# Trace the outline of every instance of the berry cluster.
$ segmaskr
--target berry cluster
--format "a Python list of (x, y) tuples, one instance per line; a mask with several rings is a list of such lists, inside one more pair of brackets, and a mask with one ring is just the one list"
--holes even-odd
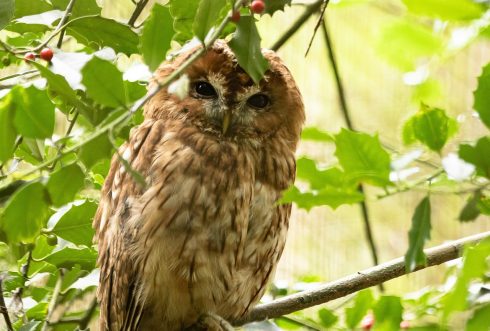
[[(265, 1), (266, 0), (254, 0), (250, 3), (249, 7), (250, 11), (254, 14), (260, 14), (264, 12), (266, 6)], [(240, 20), (240, 12), (238, 11), (234, 11), (231, 16), (231, 20), (236, 23)]]
[[(40, 58), (46, 61), (50, 62), (52, 59), (54, 54), (52, 50), (49, 48), (44, 48), (40, 51), (39, 56)], [(37, 56), (36, 54), (32, 52), (25, 53), (24, 60), (29, 61), (34, 61)]]

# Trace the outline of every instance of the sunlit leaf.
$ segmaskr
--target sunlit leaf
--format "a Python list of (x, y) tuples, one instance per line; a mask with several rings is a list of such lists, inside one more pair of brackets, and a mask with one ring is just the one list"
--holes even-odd
[(408, 10), (417, 15), (426, 16), (446, 20), (469, 20), (479, 18), (484, 12), (483, 6), (476, 3), (476, 2), (469, 0), (403, 0), (404, 4), (407, 6)]
[(332, 326), (338, 321), (338, 317), (331, 311), (325, 308), (323, 308), (318, 311), (318, 316), (322, 326), (326, 328), (328, 328)]
[[(101, 9), (98, 5), (96, 0), (85, 0), (81, 1), (75, 1), (72, 9), (71, 16), (72, 19), (76, 17), (91, 15), (98, 15), (101, 13)], [(56, 9), (65, 11), (67, 7), (70, 1), (71, 0), (51, 0), (52, 5)]]
[(484, 67), (481, 75), (478, 79), (478, 86), (474, 93), (474, 108), (478, 113), (483, 123), (490, 129), (490, 100), (489, 96), (490, 92), (490, 63)]
[(17, 134), (13, 121), (14, 117), (14, 108), (11, 103), (8, 99), (11, 98), (11, 95), (7, 95), (4, 99), (0, 100), (0, 162), (5, 162), (13, 156), (15, 142)]
[(412, 271), (419, 265), (426, 265), (426, 256), (423, 250), (426, 241), (430, 239), (431, 221), (431, 209), (430, 198), (427, 196), (419, 203), (412, 218), (412, 224), (409, 233), (409, 247), (405, 256), (405, 267), (407, 271)]
[(390, 184), (389, 176), (390, 170), (390, 156), (382, 147), (377, 136), (373, 136), (363, 133), (343, 129), (340, 133), (335, 136), (336, 152), (335, 152), (340, 164), (344, 170), (347, 177), (352, 181), (361, 181), (378, 186), (386, 186)]
[(83, 270), (90, 271), (94, 269), (97, 257), (97, 253), (94, 249), (88, 248), (77, 248), (65, 247), (45, 257), (44, 257), (43, 261), (47, 262), (56, 266), (59, 268), (65, 268), (70, 269), (74, 267), (75, 265), (79, 265)]
[(303, 193), (293, 186), (284, 193), (280, 203), (288, 203), (293, 202), (300, 208), (308, 210), (314, 207), (319, 206), (327, 205), (334, 209), (344, 204), (353, 204), (364, 200), (364, 195), (354, 189), (327, 187), (316, 192), (307, 192)]
[(467, 322), (465, 330), (468, 331), (485, 331), (490, 329), (490, 305), (488, 302), (487, 304), (475, 310), (471, 318)]
[(307, 127), (302, 130), (301, 137), (302, 140), (308, 140), (322, 142), (333, 142), (334, 138), (329, 133), (322, 131), (315, 127)]
[(490, 215), (490, 197), (486, 196), (483, 196), (478, 202), (477, 206), (480, 212), (485, 215)]
[(94, 56), (83, 68), (82, 73), (83, 76), (82, 81), (87, 90), (87, 94), (97, 102), (106, 106), (115, 108), (126, 105), (126, 100), (125, 89), (121, 73), (114, 64)]
[(52, 10), (40, 13), (35, 15), (25, 16), (18, 18), (10, 23), (6, 28), (6, 29), (20, 33), (31, 32), (43, 32), (50, 29), (54, 28), (54, 23), (58, 20), (64, 15), (63, 11), (57, 10)]
[(0, 217), (0, 225), (7, 235), (10, 242), (32, 242), (46, 222), (49, 215), (49, 209), (47, 193), (43, 185), (38, 182), (33, 182), (22, 187), (9, 199)]
[(305, 157), (302, 157), (297, 160), (297, 178), (308, 181), (312, 189), (319, 190), (327, 186), (339, 188), (357, 189), (357, 183), (350, 182), (348, 177), (341, 169), (334, 167), (328, 168), (324, 170), (319, 170), (314, 161)]
[(47, 94), (45, 90), (40, 90), (33, 86), (26, 88), (20, 86), (16, 86), (11, 90), (12, 98), (10, 99), (15, 109), (14, 124), (18, 132), (25, 137), (34, 138), (46, 138), (51, 137), (54, 129), (54, 124), (55, 120), (54, 116), (54, 106)]
[(476, 166), (477, 172), (480, 176), (484, 176), (490, 179), (490, 136), (486, 136), (488, 137), (483, 137), (478, 140), (475, 146), (464, 144), (460, 145), (459, 150), (459, 157), (465, 161), (472, 164)]
[(83, 187), (85, 175), (80, 167), (75, 163), (65, 166), (54, 172), (50, 176), (46, 186), (51, 198), (51, 200), (54, 206), (60, 206), (72, 201), (78, 191)]
[(67, 29), (67, 34), (71, 35), (77, 39), (77, 41), (96, 50), (105, 47), (109, 47), (113, 49), (117, 52), (123, 53), (129, 56), (130, 55), (138, 52), (139, 36), (127, 25), (123, 24), (111, 19), (100, 17), (88, 17), (74, 21)]
[(85, 245), (89, 247), (92, 245), (92, 240), (94, 235), (94, 231), (92, 227), (92, 220), (97, 209), (97, 204), (91, 201), (86, 201), (79, 205), (73, 205), (59, 220), (52, 229), (52, 232), (64, 239), (78, 245)]
[(354, 301), (354, 305), (345, 309), (345, 321), (348, 327), (352, 329), (356, 328), (368, 311), (371, 307), (374, 301), (374, 297), (370, 289), (366, 289), (361, 291), (356, 294)]
[(403, 139), (405, 144), (410, 144), (415, 141), (419, 141), (433, 151), (440, 152), (450, 137), (456, 133), (457, 129), (457, 124), (455, 120), (447, 116), (444, 110), (437, 108), (431, 108), (426, 105), (422, 104), (420, 110), (405, 123), (403, 129)]
[(218, 24), (218, 22), (220, 11), (226, 4), (226, 0), (203, 0), (199, 2), (198, 8), (193, 24), (193, 31), (196, 36), (203, 42), (205, 41), (205, 37), (212, 28)]
[(15, 12), (14, 16), (17, 18), (30, 15), (34, 15), (54, 9), (49, 3), (49, 2), (45, 0), (38, 0), (34, 1), (30, 0), (15, 0)]
[(168, 8), (155, 3), (148, 19), (145, 21), (140, 41), (140, 46), (139, 46), (145, 62), (152, 72), (155, 70), (165, 58), (166, 53), (170, 47), (170, 43), (173, 35), (173, 21)]
[(48, 302), (41, 302), (26, 311), (26, 315), (28, 319), (40, 320), (44, 320), (46, 318), (46, 314), (48, 310)]
[(373, 331), (384, 331), (399, 330), (400, 322), (402, 321), (402, 317), (403, 309), (400, 298), (395, 296), (382, 296), (374, 306), (373, 311), (375, 319), (374, 327)]
[(267, 69), (269, 68), (269, 63), (264, 57), (261, 51), (260, 44), (261, 40), (255, 23), (255, 19), (251, 16), (242, 16), (237, 24), (237, 29), (232, 38), (228, 44), (235, 54), (237, 59), (238, 63), (253, 80), (257, 84), (259, 83)]
[(13, 0), (0, 0), (0, 30), (2, 29), (9, 23), (12, 18), (14, 14), (15, 6), (15, 1)]

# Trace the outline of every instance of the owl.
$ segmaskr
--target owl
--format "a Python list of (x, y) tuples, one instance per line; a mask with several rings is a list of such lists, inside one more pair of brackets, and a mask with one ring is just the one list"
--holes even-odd
[[(145, 105), (143, 123), (132, 131), (129, 139), (114, 157), (102, 191), (99, 207), (94, 220), (99, 250), (100, 282), (98, 291), (101, 330), (228, 330), (233, 321), (245, 315), (261, 297), (274, 273), (285, 244), (291, 205), (278, 203), (283, 191), (293, 183), (295, 175), (295, 152), (304, 119), (304, 109), (300, 93), (289, 71), (273, 51), (262, 51), (271, 66), (257, 85), (239, 65), (235, 56), (224, 41), (219, 40), (185, 71), (189, 81), (189, 94), (182, 99), (163, 89)], [(193, 49), (180, 54), (157, 69), (153, 84), (169, 75), (197, 50)], [(142, 185), (132, 177), (130, 169), (138, 172), (145, 178), (147, 185)], [(131, 168), (121, 162), (121, 157), (128, 162)]]

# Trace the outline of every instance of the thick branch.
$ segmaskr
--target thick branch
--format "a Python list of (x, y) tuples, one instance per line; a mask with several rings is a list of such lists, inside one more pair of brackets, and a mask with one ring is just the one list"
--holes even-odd
[(136, 5), (135, 9), (130, 18), (128, 22), (128, 25), (133, 26), (143, 10), (147, 4), (149, 0), (140, 0)]
[[(396, 259), (343, 278), (339, 280), (321, 285), (314, 290), (305, 291), (284, 297), (269, 303), (258, 305), (244, 318), (234, 322), (235, 325), (240, 325), (254, 321), (264, 320), (270, 318), (276, 318), (287, 314), (331, 301), (348, 295), (369, 287), (377, 285), (389, 280), (408, 274), (405, 269), (404, 257), (401, 257)], [(470, 244), (474, 244), (486, 238), (490, 238), (490, 231), (461, 239), (425, 250), (427, 258), (427, 266), (418, 266), (414, 271), (422, 270), (428, 267), (441, 264), (459, 257), (464, 246)]]

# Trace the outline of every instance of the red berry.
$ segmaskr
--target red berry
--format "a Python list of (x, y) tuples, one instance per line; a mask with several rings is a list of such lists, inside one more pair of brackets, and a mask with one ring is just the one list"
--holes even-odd
[(253, 0), (250, 6), (251, 11), (256, 14), (260, 14), (264, 11), (265, 7), (265, 4), (263, 0)]
[(40, 53), (40, 57), (44, 60), (50, 62), (53, 57), (53, 51), (49, 48), (43, 48)]
[(36, 55), (34, 53), (30, 52), (29, 52), (25, 54), (24, 59), (26, 61), (34, 61), (36, 57)]
[(238, 11), (234, 11), (231, 16), (230, 18), (231, 20), (232, 21), (236, 23), (240, 20), (240, 12)]
[(371, 314), (369, 314), (365, 316), (361, 322), (361, 328), (364, 330), (369, 330), (373, 327), (375, 320), (373, 315)]
[(409, 329), (410, 327), (410, 322), (406, 320), (402, 320), (404, 321), (401, 321), (400, 325), (400, 329)]

